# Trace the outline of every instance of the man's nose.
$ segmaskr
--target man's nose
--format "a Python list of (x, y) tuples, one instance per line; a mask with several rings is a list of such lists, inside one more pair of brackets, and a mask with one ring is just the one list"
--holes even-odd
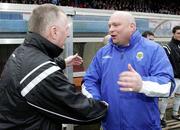
[(109, 33), (112, 33), (114, 31), (114, 27), (109, 27)]

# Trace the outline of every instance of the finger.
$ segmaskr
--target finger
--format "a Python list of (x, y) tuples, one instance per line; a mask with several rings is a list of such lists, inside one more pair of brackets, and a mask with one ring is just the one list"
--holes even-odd
[(119, 80), (119, 81), (124, 82), (133, 82), (134, 81), (134, 77), (128, 77), (122, 76), (124, 77), (120, 77)]
[(74, 54), (76, 55), (72, 55), (72, 59), (75, 59), (78, 55), (78, 53)]
[(78, 54), (76, 58), (82, 60), (82, 56), (81, 58)]
[(133, 88), (133, 84), (130, 82), (124, 82), (119, 81), (117, 82), (119, 86), (120, 84), (120, 87), (131, 88)]
[(120, 88), (121, 91), (128, 92), (132, 92), (134, 90), (131, 88)]
[(81, 59), (74, 59), (73, 62), (81, 62), (82, 64), (83, 60)]
[(119, 76), (120, 77), (130, 77), (134, 76), (134, 72), (126, 71), (122, 72)]
[(132, 66), (130, 65), (132, 64), (128, 64), (128, 70), (131, 72), (136, 72)]
[(83, 61), (81, 60), (74, 60), (73, 63), (83, 63)]
[(82, 64), (82, 62), (73, 62), (73, 65), (78, 65)]

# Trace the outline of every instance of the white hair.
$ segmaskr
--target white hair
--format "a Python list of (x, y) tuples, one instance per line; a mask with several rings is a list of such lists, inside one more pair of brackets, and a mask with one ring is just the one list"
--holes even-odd
[(115, 11), (112, 15), (112, 16), (116, 15), (120, 17), (126, 18), (129, 22), (131, 25), (131, 23), (135, 25), (136, 25), (135, 19), (133, 15), (131, 13), (124, 11)]

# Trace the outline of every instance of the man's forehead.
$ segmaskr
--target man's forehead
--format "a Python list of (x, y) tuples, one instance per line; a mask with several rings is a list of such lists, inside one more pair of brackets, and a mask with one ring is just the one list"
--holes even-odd
[(176, 29), (176, 34), (177, 32), (180, 33), (180, 29), (178, 29), (177, 31)]
[(114, 21), (116, 20), (112, 21), (109, 20), (108, 24), (116, 24), (120, 23), (120, 21), (116, 21), (118, 20)]
[(63, 24), (64, 24), (68, 23), (68, 19), (66, 15), (61, 13), (59, 19), (59, 21)]
[(112, 14), (110, 18), (109, 19), (109, 20), (114, 19), (122, 18), (121, 17), (121, 15), (116, 14)]
[(128, 13), (130, 12), (121, 11), (117, 11), (113, 13), (109, 19), (109, 22), (114, 21), (112, 22), (117, 22), (121, 23), (119, 22), (130, 21), (128, 20), (133, 21), (134, 16), (133, 18), (132, 14)]

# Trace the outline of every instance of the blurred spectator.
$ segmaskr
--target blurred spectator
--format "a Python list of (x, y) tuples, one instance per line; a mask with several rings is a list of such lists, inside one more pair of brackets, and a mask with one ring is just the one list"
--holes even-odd
[(142, 33), (142, 36), (150, 40), (153, 40), (154, 42), (155, 35), (154, 37), (154, 33), (150, 31), (146, 31)]
[(103, 45), (106, 45), (111, 37), (111, 35), (106, 35), (103, 39)]
[(84, 8), (106, 9), (111, 10), (122, 10), (140, 12), (154, 13), (171, 14), (180, 15), (180, 1), (178, 0), (174, 0), (170, 1), (166, 0), (153, 0), (149, 1), (143, 0), (62, 0), (64, 1), (56, 0), (0, 0), (0, 2), (10, 3), (14, 3), (33, 4), (39, 4), (50, 3), (58, 5), (66, 6), (70, 6)]

